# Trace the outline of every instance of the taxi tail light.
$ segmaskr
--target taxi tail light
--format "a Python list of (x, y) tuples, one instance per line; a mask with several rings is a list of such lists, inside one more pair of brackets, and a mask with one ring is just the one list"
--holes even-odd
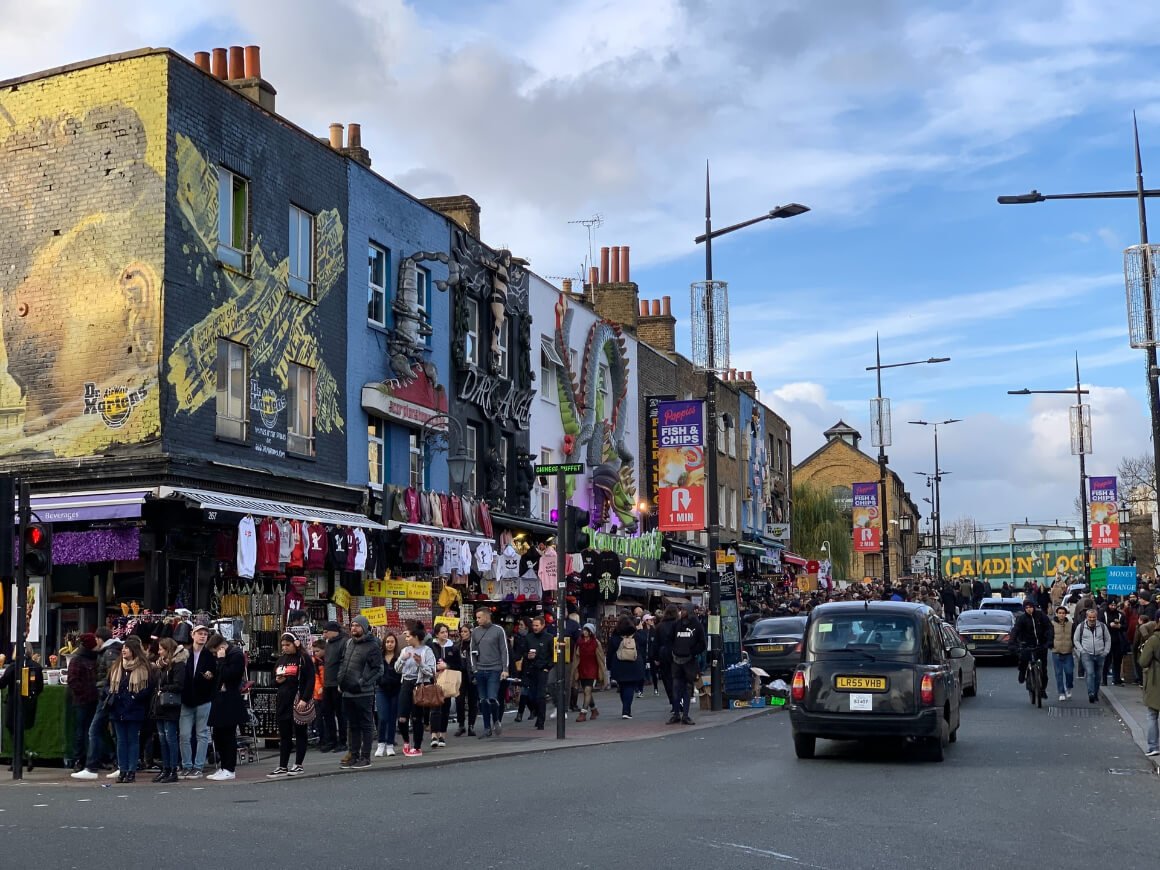
[(791, 691), (791, 697), (794, 702), (800, 702), (804, 701), (806, 693), (806, 683), (804, 673), (800, 670), (795, 672), (792, 680)]
[(801, 653), (803, 645), (803, 641), (798, 641), (794, 648), (794, 653)]
[(920, 687), (920, 700), (923, 705), (932, 705), (934, 702), (934, 676), (928, 673), (922, 676)]
[(1000, 642), (1005, 643), (1010, 643), (1010, 633), (1003, 634), (1000, 639)]

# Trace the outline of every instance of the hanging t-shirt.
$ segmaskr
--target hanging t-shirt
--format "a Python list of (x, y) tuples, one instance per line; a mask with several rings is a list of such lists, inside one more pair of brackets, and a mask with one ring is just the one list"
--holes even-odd
[(541, 599), (541, 582), (538, 576), (534, 575), (530, 577), (521, 577), (518, 581), (517, 601), (524, 600), (537, 601)]
[(305, 561), (304, 544), (303, 539), (305, 532), (305, 523), (297, 520), (290, 520), (290, 555), (287, 561), (290, 568), (300, 568), (304, 567)]
[(355, 548), (356, 546), (353, 570), (360, 571), (366, 570), (368, 551), (368, 543), (366, 533), (360, 528), (354, 528)]
[(355, 535), (353, 527), (345, 527), (343, 536), (346, 553), (346, 562), (343, 568), (348, 571), (354, 571), (357, 557), (357, 536)]
[(281, 519), (277, 523), (279, 538), (279, 548), (278, 561), (282, 564), (288, 564), (290, 561), (293, 543), (292, 538), (292, 527), (293, 521), (288, 519)]
[(552, 591), (556, 589), (558, 584), (558, 569), (557, 554), (555, 548), (549, 546), (541, 555), (537, 568), (537, 572), (544, 591)]
[(457, 563), (456, 568), (458, 572), (463, 575), (469, 574), (471, 570), (472, 560), (472, 555), (469, 542), (462, 540), (455, 542), (457, 554)]
[(326, 527), (320, 523), (313, 523), (306, 527), (304, 534), (304, 543), (306, 568), (310, 570), (321, 570), (325, 569), (329, 543)]
[(519, 576), (520, 572), (520, 557), (513, 545), (509, 544), (504, 550), (501, 556), (497, 559), (496, 570), (496, 575), (497, 579), (502, 579), (508, 577), (514, 578)]
[(347, 558), (346, 531), (343, 527), (335, 526), (329, 530), (328, 535), (329, 549), (328, 553), (330, 566), (337, 570), (345, 570)]
[(601, 600), (606, 603), (614, 601), (619, 597), (620, 558), (615, 552), (606, 550), (599, 553), (595, 561), (595, 567), (597, 575)]
[(457, 570), (458, 559), (457, 548), (453, 541), (445, 539), (442, 542), (442, 552), (439, 571), (440, 575), (449, 575)]
[(378, 577), (379, 543), (379, 532), (376, 530), (369, 530), (364, 533), (365, 551), (365, 558), (364, 569), (368, 576), (373, 577)]
[(252, 517), (247, 515), (239, 522), (236, 560), (238, 576), (242, 578), (254, 578), (257, 555), (257, 541), (255, 525)]
[(494, 549), (489, 542), (483, 542), (478, 545), (475, 552), (475, 557), (476, 569), (481, 575), (491, 570), (496, 557)]
[(286, 617), (293, 611), (303, 610), (305, 606), (304, 599), (304, 594), (307, 583), (307, 578), (300, 576), (295, 576), (290, 578), (286, 593), (285, 599)]

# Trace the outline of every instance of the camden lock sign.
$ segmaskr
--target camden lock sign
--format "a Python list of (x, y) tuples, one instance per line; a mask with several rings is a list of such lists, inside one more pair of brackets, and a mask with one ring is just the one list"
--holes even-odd
[(521, 430), (529, 429), (531, 404), (534, 396), (534, 390), (519, 390), (513, 381), (473, 369), (467, 369), (458, 392), (458, 399), (477, 405), (489, 418), (515, 424)]

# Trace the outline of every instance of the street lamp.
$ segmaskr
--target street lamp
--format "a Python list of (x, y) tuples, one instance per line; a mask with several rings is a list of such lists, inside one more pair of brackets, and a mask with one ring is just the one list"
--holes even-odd
[(705, 244), (705, 278), (703, 290), (703, 299), (707, 337), (705, 453), (707, 495), (706, 502), (708, 545), (709, 614), (711, 681), (711, 709), (715, 711), (722, 708), (723, 694), (721, 658), (723, 650), (720, 619), (720, 578), (717, 571), (716, 554), (720, 541), (718, 519), (717, 426), (716, 387), (720, 368), (717, 364), (718, 349), (715, 338), (714, 308), (712, 297), (715, 285), (712, 269), (712, 239), (766, 220), (793, 217), (809, 211), (809, 207), (796, 203), (775, 207), (762, 216), (714, 231), (712, 227), (709, 170), (707, 162), (705, 181), (705, 233), (694, 239), (695, 244)]
[(927, 359), (882, 365), (879, 338), (876, 333), (876, 365), (867, 366), (866, 371), (876, 371), (877, 391), (876, 399), (871, 401), (871, 444), (878, 447), (879, 486), (881, 491), (880, 510), (882, 533), (880, 545), (883, 566), (882, 570), (883, 588), (889, 588), (891, 580), (890, 561), (890, 546), (887, 477), (887, 459), (885, 448), (892, 443), (889, 400), (884, 398), (882, 392), (882, 370), (924, 364), (936, 364), (949, 361), (950, 357), (932, 357)]
[[(1080, 490), (1080, 500), (1081, 512), (1087, 503), (1086, 487), (1087, 483), (1085, 455), (1092, 453), (1090, 406), (1083, 403), (1083, 395), (1089, 394), (1088, 390), (1081, 389), (1078, 353), (1075, 364), (1076, 380), (1074, 389), (1060, 390), (1032, 390), (1025, 388), (1018, 390), (1009, 390), (1007, 395), (1074, 395), (1077, 403), (1069, 408), (1069, 423), (1072, 454), (1079, 456)], [(1083, 531), (1083, 560), (1084, 580), (1090, 587), (1090, 542), (1087, 516), (1081, 516), (1080, 521)]]
[[(1160, 476), (1160, 373), (1157, 367), (1157, 344), (1160, 339), (1157, 328), (1153, 283), (1154, 261), (1158, 253), (1149, 245), (1146, 212), (1146, 198), (1160, 196), (1160, 189), (1144, 189), (1141, 153), (1136, 118), (1133, 112), (1133, 121), (1136, 186), (1135, 190), (1106, 191), (1060, 194), (1043, 194), (1036, 190), (1021, 195), (997, 197), (999, 204), (1028, 204), (1056, 200), (1136, 199), (1140, 240), (1138, 247), (1125, 250), (1125, 267), (1128, 301), (1129, 328), (1132, 346), (1146, 348), (1146, 374), (1148, 386), (1151, 419), (1153, 456), (1155, 473)], [(1133, 299), (1133, 285), (1138, 282), (1140, 286), (1140, 300)], [(1160, 477), (1153, 481), (1156, 491), (1160, 493)]]
[(908, 422), (912, 425), (929, 426), (933, 428), (934, 436), (934, 449), (935, 471), (933, 478), (934, 487), (933, 492), (934, 500), (932, 504), (932, 522), (936, 553), (936, 570), (935, 577), (936, 581), (942, 581), (941, 540), (941, 480), (943, 475), (952, 473), (942, 470), (939, 464), (938, 427), (963, 421), (958, 418), (950, 418), (943, 421), (933, 423), (921, 420)]
[[(471, 476), (476, 460), (468, 455), (464, 441), (463, 428), (459, 420), (448, 414), (437, 414), (425, 421), (418, 437), (426, 447), (425, 454), (425, 462), (429, 464), (432, 452), (448, 452), (447, 465), (453, 492), (462, 496), (463, 487)], [(453, 450), (447, 429), (441, 428), (440, 423), (454, 430), (456, 435)]]

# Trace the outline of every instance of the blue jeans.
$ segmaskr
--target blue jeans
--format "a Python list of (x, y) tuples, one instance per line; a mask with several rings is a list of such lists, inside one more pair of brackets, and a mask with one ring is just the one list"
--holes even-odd
[[(208, 720), (212, 703), (208, 702), (195, 707), (183, 704), (181, 708), (179, 734), (179, 749), (182, 768), (201, 771), (205, 765), (210, 736)], [(191, 746), (192, 737), (196, 737), (196, 753)]]
[(86, 768), (91, 771), (99, 770), (101, 761), (108, 757), (109, 752), (105, 735), (105, 730), (109, 719), (105, 705), (106, 694), (101, 693), (88, 732), (88, 749), (86, 763)]
[(1058, 692), (1062, 694), (1073, 689), (1074, 685), (1074, 659), (1070, 653), (1051, 653), (1055, 674), (1056, 685)]
[(491, 728), (493, 722), (502, 722), (502, 708), (498, 699), (500, 686), (500, 671), (476, 671), (475, 676), (478, 696), (485, 730)]
[(1081, 660), (1085, 673), (1086, 688), (1089, 695), (1098, 697), (1101, 674), (1102, 674), (1104, 657), (1085, 653), (1081, 653)]
[(159, 720), (156, 722), (163, 769), (178, 769), (180, 758), (178, 747), (178, 740), (179, 726), (177, 720)]
[(1147, 741), (1147, 748), (1149, 752), (1160, 750), (1160, 710), (1151, 709), (1146, 707), (1147, 720), (1148, 720), (1146, 737)]
[(643, 683), (639, 682), (632, 682), (628, 683), (620, 682), (618, 685), (622, 708), (622, 715), (627, 715), (631, 716), (633, 700), (637, 691), (641, 690)]
[(121, 774), (132, 773), (136, 772), (138, 765), (140, 732), (142, 723), (138, 721), (114, 721), (114, 729), (117, 745), (117, 751), (118, 769)]
[(398, 692), (388, 696), (380, 687), (376, 692), (375, 710), (377, 718), (378, 730), (378, 742), (393, 745), (395, 741), (399, 702), (399, 696)]

